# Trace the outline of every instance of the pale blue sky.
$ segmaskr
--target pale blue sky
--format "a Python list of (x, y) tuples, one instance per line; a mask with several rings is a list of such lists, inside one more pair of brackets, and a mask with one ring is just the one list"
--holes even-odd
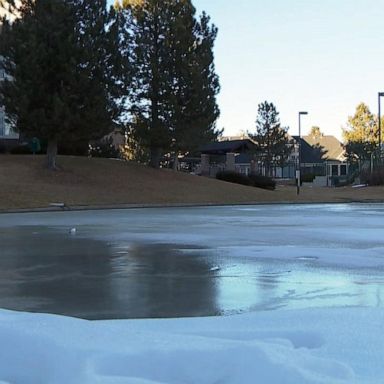
[(280, 112), (282, 124), (289, 126), (291, 134), (298, 134), (297, 112), (305, 109), (310, 114), (302, 118), (302, 132), (306, 134), (312, 125), (319, 125), (323, 132), (341, 137), (341, 126), (345, 126), (348, 116), (353, 114), (356, 106), (361, 101), (367, 102), (372, 112), (377, 113), (377, 91), (384, 91), (384, 0), (236, 0), (195, 0), (194, 3), (199, 12), (205, 10), (220, 30), (215, 49), (217, 71), (220, 76), (222, 89), (218, 100), (222, 113), (217, 127), (225, 127), (225, 133), (233, 134), (241, 130), (253, 132), (258, 103), (266, 100), (274, 102)]
[(282, 124), (290, 127), (290, 134), (298, 134), (298, 110), (306, 110), (310, 115), (302, 117), (302, 133), (306, 134), (312, 125), (318, 125), (323, 132), (341, 137), (341, 127), (345, 126), (348, 116), (353, 114), (357, 104), (363, 100), (369, 105), (373, 113), (377, 113), (377, 91), (384, 91), (384, 0), (192, 0), (198, 11), (205, 10), (219, 29), (215, 50), (215, 61), (222, 88), (218, 100), (222, 112), (217, 126), (225, 129), (225, 134), (235, 134), (240, 131), (254, 131), (258, 103), (267, 100), (275, 103), (279, 111)]

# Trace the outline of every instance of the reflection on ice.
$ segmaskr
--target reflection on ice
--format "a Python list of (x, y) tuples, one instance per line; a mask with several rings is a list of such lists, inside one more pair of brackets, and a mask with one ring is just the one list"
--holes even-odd
[[(0, 307), (22, 310), (58, 313), (92, 319), (105, 318), (200, 316), (234, 313), (256, 310), (338, 306), (382, 306), (384, 279), (384, 205), (339, 204), (335, 205), (301, 205), (154, 209), (7, 215), (0, 215)], [(76, 236), (70, 236), (70, 228), (76, 228)]]

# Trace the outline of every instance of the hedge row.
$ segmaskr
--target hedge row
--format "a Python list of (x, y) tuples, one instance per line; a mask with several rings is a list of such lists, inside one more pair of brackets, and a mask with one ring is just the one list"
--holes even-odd
[(276, 182), (271, 178), (266, 176), (258, 175), (251, 175), (247, 176), (233, 171), (221, 171), (217, 173), (216, 178), (220, 180), (244, 185), (256, 187), (265, 189), (274, 190), (276, 186)]

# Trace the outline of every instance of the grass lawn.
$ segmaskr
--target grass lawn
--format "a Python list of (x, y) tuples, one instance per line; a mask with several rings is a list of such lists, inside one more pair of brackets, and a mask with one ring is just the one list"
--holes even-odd
[(163, 169), (155, 170), (145, 166), (116, 160), (62, 156), (57, 160), (61, 170), (53, 172), (43, 168), (45, 156), (19, 155), (0, 155), (0, 211), (16, 209), (47, 208), (52, 202), (63, 202), (69, 206), (106, 206), (136, 204), (140, 205), (205, 204), (266, 203), (289, 202), (323, 202), (384, 201), (384, 187), (354, 188), (350, 187), (334, 188), (317, 188), (303, 187), (299, 196), (296, 195), (296, 188), (292, 186), (280, 186), (274, 191), (265, 190), (172, 171)]

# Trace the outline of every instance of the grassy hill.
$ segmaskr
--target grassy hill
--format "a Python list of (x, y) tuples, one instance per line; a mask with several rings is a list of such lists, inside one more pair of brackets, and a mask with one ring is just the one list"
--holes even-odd
[(238, 185), (212, 179), (162, 169), (156, 170), (138, 164), (106, 159), (73, 157), (59, 157), (58, 163), (62, 170), (55, 172), (43, 168), (45, 157), (24, 155), (0, 155), (0, 210), (27, 208), (47, 208), (51, 202), (63, 202), (69, 206), (104, 206), (136, 204), (140, 205), (165, 204), (225, 204), (281, 202), (332, 202), (355, 201), (384, 201), (384, 187), (354, 189), (349, 187), (343, 188), (302, 188), (298, 197), (294, 187), (281, 186), (274, 191), (270, 191)]

